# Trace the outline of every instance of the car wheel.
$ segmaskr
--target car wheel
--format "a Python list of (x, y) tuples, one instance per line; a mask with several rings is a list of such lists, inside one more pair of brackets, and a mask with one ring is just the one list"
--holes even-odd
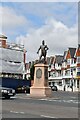
[(5, 99), (10, 99), (10, 96), (6, 96)]

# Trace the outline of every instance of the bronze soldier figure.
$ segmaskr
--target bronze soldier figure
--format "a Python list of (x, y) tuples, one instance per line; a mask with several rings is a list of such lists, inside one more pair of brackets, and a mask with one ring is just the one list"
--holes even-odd
[(41, 54), (39, 58), (39, 61), (43, 60), (42, 59), (42, 55), (44, 58), (44, 62), (46, 62), (46, 58), (47, 50), (50, 49), (46, 46), (48, 45), (45, 45), (45, 41), (43, 39), (42, 44), (42, 46), (41, 44), (37, 52), (38, 55), (39, 51), (40, 50), (41, 50)]

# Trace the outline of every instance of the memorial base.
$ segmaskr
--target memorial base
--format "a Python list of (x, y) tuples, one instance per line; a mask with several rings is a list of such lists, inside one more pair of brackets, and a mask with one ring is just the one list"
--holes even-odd
[(51, 97), (52, 90), (51, 89), (49, 86), (48, 81), (48, 65), (44, 64), (36, 64), (35, 67), (34, 79), (34, 83), (32, 87), (30, 87), (30, 96), (33, 97)]
[(31, 93), (30, 96), (33, 97), (51, 97), (51, 88), (49, 87), (31, 87), (30, 92)]

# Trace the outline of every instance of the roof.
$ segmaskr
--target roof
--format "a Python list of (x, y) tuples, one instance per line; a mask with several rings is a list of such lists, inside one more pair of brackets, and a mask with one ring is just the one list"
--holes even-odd
[(50, 56), (52, 57), (47, 57), (47, 64), (53, 64), (54, 58), (54, 56)]
[(31, 62), (27, 63), (26, 64), (26, 71), (28, 68), (29, 70), (31, 66)]
[(50, 64), (53, 64), (54, 58), (54, 56), (51, 56), (50, 59)]
[(78, 57), (80, 56), (80, 44), (78, 44), (78, 49), (77, 47), (75, 56)]
[(67, 51), (64, 51), (63, 60), (64, 61), (66, 61), (66, 57)]
[(47, 57), (47, 64), (50, 64), (50, 57)]
[(78, 48), (80, 48), (80, 44), (78, 44)]
[(61, 55), (56, 55), (56, 57), (55, 62), (59, 64), (62, 64), (63, 58), (63, 56)]
[(75, 51), (76, 53), (76, 48), (69, 48), (70, 54), (72, 59), (73, 57), (74, 59)]
[(67, 51), (64, 51), (63, 59), (64, 57), (64, 60), (67, 53)]

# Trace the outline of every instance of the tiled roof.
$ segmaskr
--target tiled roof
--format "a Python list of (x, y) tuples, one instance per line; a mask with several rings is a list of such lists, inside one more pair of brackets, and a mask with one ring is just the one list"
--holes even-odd
[(56, 55), (56, 57), (55, 62), (59, 64), (62, 64), (63, 58), (63, 56), (61, 55)]
[(50, 64), (50, 57), (47, 57), (47, 64)]
[(63, 59), (65, 60), (66, 58), (67, 51), (64, 51)]
[(51, 56), (50, 59), (50, 64), (53, 64), (54, 58), (54, 56)]
[(47, 64), (53, 64), (54, 58), (54, 56), (50, 56), (52, 57), (47, 57)]
[(69, 48), (70, 54), (72, 59), (73, 57), (74, 59), (75, 51), (76, 53), (76, 48)]
[(80, 48), (80, 44), (78, 44), (78, 48)]

